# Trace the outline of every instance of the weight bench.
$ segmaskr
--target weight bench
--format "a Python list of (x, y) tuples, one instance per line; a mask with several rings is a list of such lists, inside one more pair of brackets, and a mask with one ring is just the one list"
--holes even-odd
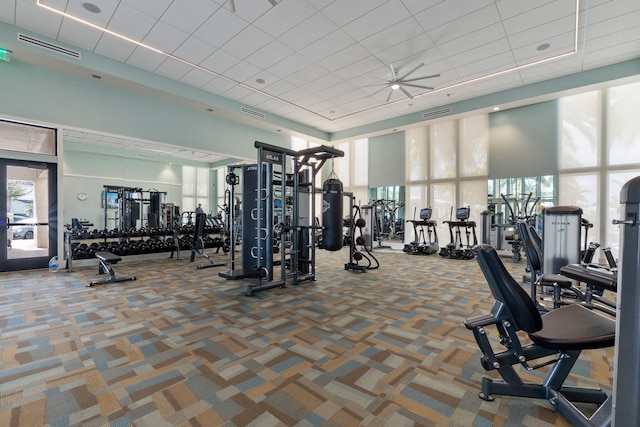
[[(464, 323), (467, 329), (471, 330), (483, 354), (480, 361), (483, 368), (488, 371), (495, 370), (503, 379), (499, 380), (487, 376), (483, 377), (479, 398), (492, 402), (494, 394), (543, 399), (547, 400), (574, 426), (600, 426), (609, 425), (612, 411), (612, 400), (602, 389), (567, 386), (563, 385), (582, 350), (613, 347), (615, 339), (615, 321), (577, 304), (562, 306), (541, 316), (533, 301), (508, 272), (494, 249), (488, 245), (479, 245), (474, 248), (478, 262), (496, 302), (489, 313), (468, 319)], [(519, 365), (527, 371), (553, 364), (542, 383), (526, 383), (514, 368)], [(581, 402), (595, 404), (597, 408), (591, 417), (587, 418), (572, 402)], [(526, 342), (520, 340), (524, 337), (519, 331), (526, 333)], [(493, 338), (497, 332), (499, 340)], [(547, 360), (540, 362), (541, 357)]]
[(135, 276), (117, 278), (112, 266), (123, 259), (119, 256), (108, 251), (95, 252), (95, 257), (99, 259), (98, 274), (102, 274), (107, 273), (107, 279), (89, 281), (86, 287), (92, 287), (95, 285), (105, 284), (137, 280)]

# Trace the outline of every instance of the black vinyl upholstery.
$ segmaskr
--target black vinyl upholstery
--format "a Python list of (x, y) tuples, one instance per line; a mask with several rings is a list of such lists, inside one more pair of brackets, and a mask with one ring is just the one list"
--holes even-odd
[[(602, 389), (565, 386), (564, 383), (583, 350), (611, 347), (615, 344), (615, 320), (599, 314), (581, 304), (569, 304), (541, 315), (533, 301), (525, 291), (508, 272), (494, 248), (488, 245), (476, 245), (473, 250), (495, 301), (490, 313), (472, 317), (464, 322), (465, 326), (472, 331), (482, 353), (481, 364), (486, 371), (497, 371), (502, 381), (484, 375), (479, 397), (488, 401), (494, 400), (493, 394), (546, 399), (573, 425), (580, 426), (606, 425), (610, 417), (612, 400)], [(530, 383), (523, 380), (515, 368), (522, 365), (527, 371), (553, 364), (542, 383)], [(599, 405), (591, 418), (587, 418), (572, 402), (580, 402)], [(489, 337), (495, 335), (491, 328), (496, 330), (499, 336), (499, 343)], [(525, 331), (530, 341), (526, 339), (519, 331)], [(535, 360), (538, 365), (532, 365)]]

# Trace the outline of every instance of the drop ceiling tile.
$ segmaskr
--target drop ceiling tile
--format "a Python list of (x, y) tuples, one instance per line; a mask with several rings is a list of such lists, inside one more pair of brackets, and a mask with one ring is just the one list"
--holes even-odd
[(16, 0), (0, 0), (0, 21), (8, 23), (11, 25), (16, 25), (15, 19), (16, 9)]
[(153, 17), (142, 12), (126, 4), (121, 3), (116, 10), (112, 18), (107, 26), (108, 29), (124, 36), (126, 36), (139, 42), (143, 40), (144, 38), (153, 27), (156, 21)]
[[(249, 23), (253, 23), (253, 22), (273, 7), (268, 0), (234, 0), (235, 10), (234, 14)], [(220, 0), (215, 2), (226, 9), (231, 10), (231, 0)]]
[(589, 4), (589, 11), (587, 15), (590, 23), (591, 24), (609, 20), (615, 18), (624, 17), (630, 13), (640, 10), (640, 2), (633, 0), (616, 0), (604, 2), (599, 5), (593, 5), (594, 1), (592, 0), (588, 2), (581, 1), (581, 4)]
[(103, 1), (93, 3), (100, 8), (100, 13), (94, 13), (89, 11), (83, 7), (84, 2), (69, 2), (66, 8), (65, 12), (75, 17), (85, 20), (102, 28), (106, 27), (113, 15), (118, 5), (119, 1), (117, 0), (101, 0)]
[(203, 67), (209, 70), (219, 73), (223, 73), (230, 68), (236, 64), (241, 61), (240, 59), (223, 50), (224, 49), (219, 49), (213, 53), (199, 64)]
[(549, 43), (553, 45), (549, 40), (560, 35), (564, 35), (571, 44), (573, 44), (575, 32), (575, 21), (573, 16), (569, 16), (542, 24), (538, 27), (518, 32), (507, 37), (512, 48), (517, 48), (534, 44), (537, 46), (543, 43)]
[(370, 52), (374, 54), (401, 43), (405, 43), (415, 37), (423, 34), (423, 30), (417, 23), (415, 19), (411, 17), (395, 24), (394, 25), (376, 33), (365, 39), (360, 40), (360, 44)]
[(179, 29), (189, 34), (198, 28), (221, 7), (210, 0), (174, 0), (164, 14), (162, 15), (161, 20), (171, 26)]
[(636, 27), (623, 30), (619, 32), (588, 40), (585, 46), (584, 53), (591, 53), (595, 51), (600, 51), (600, 55), (605, 57), (610, 56), (614, 52), (607, 52), (606, 49), (613, 49), (618, 46), (622, 45), (626, 45), (628, 49), (632, 51), (635, 46), (636, 53), (640, 52), (640, 26), (636, 26)]
[(338, 28), (334, 23), (321, 13), (316, 13), (290, 30), (279, 37), (279, 40), (295, 50), (299, 50), (337, 30)]
[(257, 105), (258, 105), (268, 100), (271, 100), (272, 98), (264, 94), (257, 92), (252, 92), (240, 99), (242, 103), (255, 109)]
[(332, 33), (302, 49), (300, 53), (313, 61), (317, 62), (321, 61), (335, 52), (346, 48), (356, 42), (347, 34), (341, 30), (337, 30)]
[(355, 40), (362, 40), (373, 35), (378, 32), (387, 28), (410, 17), (410, 13), (404, 6), (400, 0), (391, 0), (349, 23), (344, 26), (343, 30)]
[(292, 74), (285, 79), (296, 86), (304, 86), (308, 83), (312, 82), (325, 76), (328, 72), (324, 67), (313, 64), (303, 69)]
[(220, 47), (230, 40), (250, 24), (237, 15), (229, 11), (225, 7), (221, 7), (203, 24), (192, 35), (214, 46)]
[(470, 64), (467, 64), (455, 67), (457, 74), (464, 80), (473, 79), (512, 68), (516, 66), (512, 53), (511, 51), (482, 59)]
[(640, 9), (638, 10), (629, 12), (616, 18), (615, 23), (611, 22), (611, 19), (604, 20), (590, 25), (587, 35), (587, 40), (609, 35), (620, 31), (638, 28), (638, 22), (640, 22)]
[(494, 0), (478, 0), (467, 2), (461, 2), (453, 0), (449, 0), (438, 3), (414, 16), (425, 31), (429, 32), (443, 25), (449, 26), (454, 21), (463, 17), (468, 14), (493, 4)]
[[(499, 12), (502, 19), (508, 19), (523, 13), (542, 7), (547, 7), (554, 0), (533, 0), (525, 2), (514, 0), (503, 0), (496, 3)], [(571, 3), (575, 6), (575, 0), (571, 0)]]
[(167, 9), (171, 4), (173, 0), (121, 0), (121, 3), (126, 4), (132, 7), (137, 9), (141, 12), (154, 18), (158, 19), (164, 14)]
[(241, 61), (224, 72), (225, 76), (229, 77), (237, 81), (246, 83), (250, 85), (255, 85), (255, 81), (246, 82), (248, 79), (257, 74), (261, 71), (261, 69), (245, 61)]
[(402, 0), (403, 3), (408, 10), (414, 15), (439, 3), (443, 0)]
[(126, 62), (128, 64), (148, 71), (152, 71), (158, 67), (166, 58), (166, 55), (163, 55), (142, 47), (137, 47), (134, 51), (129, 57)]
[(309, 95), (299, 99), (295, 102), (295, 104), (301, 107), (308, 109), (313, 105), (326, 100), (315, 94), (311, 94)]
[(255, 26), (273, 37), (278, 37), (294, 27), (300, 22), (305, 20), (318, 11), (305, 1), (281, 1), (253, 22)]
[(190, 37), (174, 51), (174, 55), (180, 58), (195, 64), (199, 64), (214, 53), (217, 49), (216, 47), (212, 46), (194, 36)]
[[(470, 64), (475, 64), (479, 61), (490, 59), (494, 56), (499, 55), (501, 56), (506, 53), (510, 53), (510, 46), (506, 38), (502, 38), (477, 47), (471, 51), (459, 53), (459, 54), (449, 56), (448, 60), (452, 67), (455, 68), (461, 67)], [(513, 55), (512, 58), (511, 62), (513, 62)]]
[(241, 86), (236, 85), (222, 94), (226, 98), (232, 99), (235, 101), (240, 101), (245, 97), (251, 95), (253, 92), (250, 90)]
[(453, 40), (439, 44), (438, 47), (444, 56), (449, 56), (459, 54), (465, 52), (470, 52), (474, 49), (486, 44), (506, 37), (502, 24), (498, 23), (473, 32), (457, 38)]
[(336, 24), (341, 27), (373, 10), (386, 2), (387, 0), (339, 0), (330, 4), (326, 7), (322, 9), (322, 13), (324, 14)]
[(95, 53), (114, 59), (118, 61), (125, 62), (136, 48), (136, 45), (120, 38), (118, 38), (109, 34), (103, 34), (94, 50)]
[(58, 40), (79, 47), (88, 51), (93, 51), (103, 33), (98, 30), (68, 19), (64, 19), (60, 28), (58, 36)]
[(551, 2), (542, 6), (525, 12), (503, 20), (504, 30), (509, 34), (513, 34), (536, 27), (552, 20), (557, 20), (563, 17), (575, 17), (575, 3), (572, 1), (563, 1), (561, 2)]
[(264, 69), (268, 68), (276, 63), (293, 54), (295, 51), (278, 40), (274, 40), (246, 58), (246, 61), (254, 65)]
[(538, 51), (537, 48), (539, 46), (537, 42), (531, 45), (523, 46), (519, 48), (513, 49), (513, 54), (518, 64), (521, 65), (530, 63), (541, 60), (550, 59), (556, 56), (563, 55), (574, 51), (573, 34), (566, 34), (551, 38), (545, 41), (545, 42), (550, 44), (552, 47), (543, 51)]
[(374, 56), (368, 56), (363, 59), (348, 65), (340, 69), (334, 71), (334, 75), (335, 74), (340, 77), (344, 80), (349, 80), (361, 78), (366, 77), (363, 73), (385, 66), (385, 64)]
[(242, 59), (246, 58), (250, 55), (271, 42), (273, 38), (259, 29), (253, 26), (246, 26), (241, 32), (236, 35), (223, 46), (225, 50)]
[(309, 3), (311, 3), (313, 7), (314, 7), (318, 10), (321, 10), (326, 7), (330, 4), (334, 2), (336, 0), (313, 0)]
[(296, 86), (292, 83), (287, 80), (280, 79), (272, 83), (267, 85), (263, 90), (273, 95), (278, 96), (282, 95), (282, 94), (294, 89)]
[(40, 7), (36, 6), (35, 2), (27, 0), (19, 0), (16, 4), (16, 25), (21, 28), (32, 31), (36, 33), (56, 39), (63, 19), (60, 15), (54, 14)]
[(173, 53), (176, 48), (186, 41), (189, 36), (189, 34), (165, 23), (161, 21), (158, 21), (143, 40), (144, 43), (154, 48), (167, 53)]
[(169, 57), (167, 57), (154, 71), (154, 73), (167, 77), (174, 80), (178, 80), (191, 70), (192, 68), (191, 66), (179, 61)]
[(295, 53), (270, 67), (266, 70), (282, 79), (286, 78), (291, 75), (307, 67), (313, 62), (299, 53)]
[(436, 48), (435, 48), (428, 35), (423, 33), (405, 42), (379, 52), (375, 55), (379, 60), (386, 64), (394, 64), (402, 61), (410, 57), (420, 54), (420, 56), (424, 58), (422, 61), (427, 63), (435, 61), (442, 57), (442, 53)]
[(197, 88), (201, 88), (216, 77), (211, 74), (195, 68), (193, 68), (180, 79), (180, 82), (184, 83)]
[(434, 42), (439, 45), (446, 42), (451, 41), (487, 27), (494, 24), (500, 23), (500, 16), (497, 11), (496, 6), (492, 4), (471, 12), (445, 25), (442, 25), (432, 29), (427, 30), (427, 33)]
[(322, 61), (324, 67), (330, 70), (340, 69), (353, 63), (370, 56), (370, 53), (362, 46), (356, 43), (334, 54), (329, 56)]
[(211, 79), (205, 84), (201, 86), (201, 89), (215, 94), (219, 94), (223, 93), (228, 90), (237, 85), (237, 84), (228, 80), (221, 78), (217, 77), (212, 79)]

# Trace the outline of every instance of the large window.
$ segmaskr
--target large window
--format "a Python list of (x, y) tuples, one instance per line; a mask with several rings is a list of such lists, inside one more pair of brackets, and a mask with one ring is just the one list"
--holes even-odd
[(200, 167), (183, 166), (182, 173), (182, 202), (181, 211), (195, 211), (199, 204), (205, 213), (211, 211), (209, 199), (209, 169)]
[[(438, 223), (437, 230), (441, 247), (449, 242), (449, 228), (443, 222), (451, 219), (458, 207), (471, 206), (471, 220), (479, 223), (481, 213), (486, 207), (487, 202), (488, 146), (488, 116), (484, 114), (457, 120), (451, 120), (408, 130), (406, 134), (405, 147), (406, 186), (405, 199), (407, 218), (412, 217), (413, 213), (429, 206), (433, 209), (432, 218)], [(416, 240), (413, 231), (407, 230), (405, 242)]]
[(640, 82), (603, 90), (593, 91), (560, 99), (560, 125), (559, 152), (558, 203), (574, 205), (582, 208), (584, 217), (595, 225), (589, 232), (589, 239), (612, 248), (614, 256), (618, 256), (619, 246), (619, 228), (610, 222), (617, 217), (619, 209), (619, 193), (625, 182), (640, 174)]

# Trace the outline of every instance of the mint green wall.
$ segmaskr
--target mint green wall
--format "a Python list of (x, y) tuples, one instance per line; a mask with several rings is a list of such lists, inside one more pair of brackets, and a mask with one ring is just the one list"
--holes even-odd
[(405, 181), (405, 132), (403, 131), (369, 138), (369, 188), (388, 186), (404, 185)]
[(557, 156), (558, 148), (558, 101), (555, 100), (489, 114), (489, 178), (504, 178), (521, 177), (557, 174), (558, 162)]
[(255, 158), (256, 150), (253, 145), (256, 140), (280, 146), (289, 146), (290, 140), (288, 136), (255, 128), (236, 122), (218, 118), (208, 113), (194, 110), (135, 93), (126, 91), (107, 85), (100, 80), (79, 78), (19, 61), (0, 62), (0, 91), (2, 98), (0, 105), (0, 115), (8, 115), (38, 122), (46, 122), (65, 125), (114, 134), (217, 152), (240, 158)]

